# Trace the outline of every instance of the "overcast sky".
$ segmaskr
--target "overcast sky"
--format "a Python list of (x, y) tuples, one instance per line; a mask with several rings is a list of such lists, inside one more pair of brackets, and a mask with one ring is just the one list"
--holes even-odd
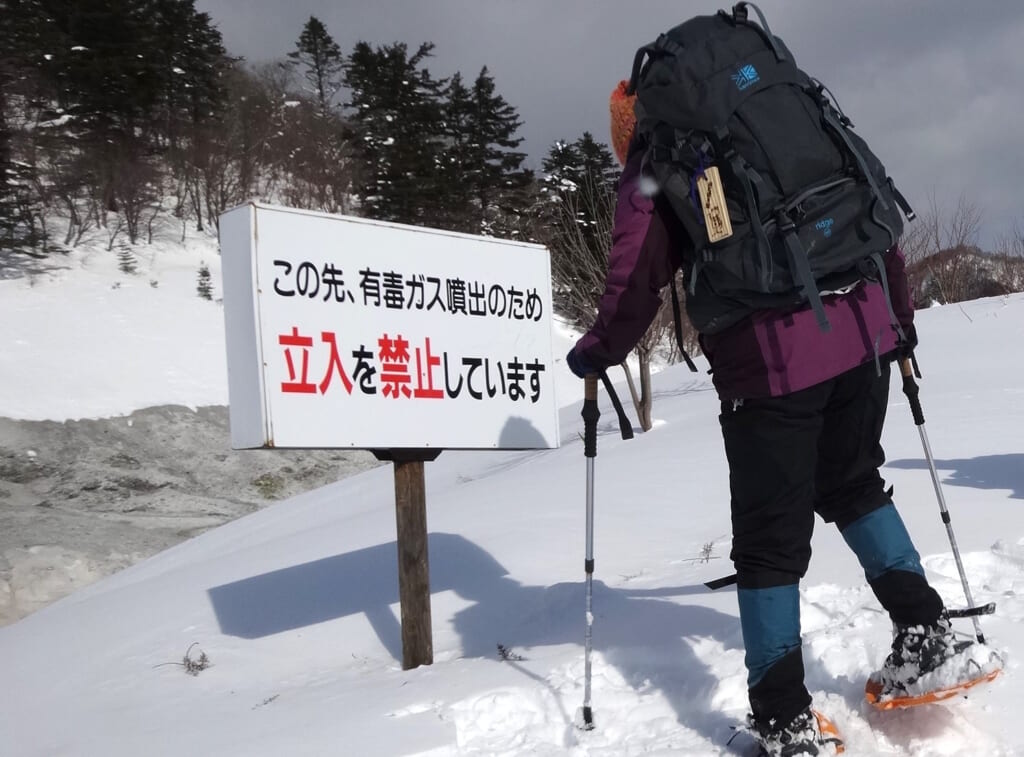
[[(802, 68), (828, 85), (913, 205), (924, 211), (933, 193), (940, 206), (951, 207), (964, 192), (984, 213), (983, 245), (990, 246), (1017, 222), (1024, 229), (1024, 201), (1019, 193), (1024, 166), (1020, 135), (1024, 116), (1024, 3), (1019, 0), (760, 0), (773, 32), (784, 39)], [(292, 49), (308, 16), (318, 16), (346, 54), (360, 39), (375, 44), (433, 42), (437, 48), (427, 67), (439, 78), (458, 71), (471, 80), (486, 64), (495, 80), (497, 89), (518, 111), (524, 123), (520, 133), (534, 169), (556, 139), (573, 140), (587, 130), (603, 141), (608, 141), (608, 96), (617, 81), (628, 76), (635, 50), (689, 16), (711, 13), (728, 4), (688, 0), (281, 0), (196, 0), (197, 9), (210, 13), (230, 52), (254, 62), (282, 57)]]

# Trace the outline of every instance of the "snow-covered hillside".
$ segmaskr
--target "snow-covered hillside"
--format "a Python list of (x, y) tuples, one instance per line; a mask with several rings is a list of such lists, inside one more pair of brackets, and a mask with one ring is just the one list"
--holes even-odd
[[(701, 583), (730, 571), (727, 475), (717, 423), (717, 402), (707, 377), (673, 367), (656, 376), (655, 429), (622, 442), (604, 394), (596, 470), (594, 731), (582, 733), (572, 725), (583, 696), (584, 464), (576, 380), (565, 378), (561, 449), (520, 453), (444, 453), (426, 468), (435, 664), (401, 671), (392, 472), (382, 467), (284, 501), (199, 536), (72, 595), (0, 631), (0, 677), (8, 694), (0, 718), (4, 749), (15, 755), (563, 755), (712, 755), (738, 752), (730, 730), (746, 713), (743, 655), (734, 591), (708, 592)], [(997, 615), (982, 620), (990, 643), (1007, 652), (1008, 670), (994, 684), (952, 704), (886, 715), (865, 709), (863, 681), (886, 654), (891, 630), (838, 533), (819, 526), (802, 598), (805, 656), (811, 693), (844, 733), (850, 755), (1022, 755), (1024, 738), (1013, 715), (1024, 702), (1016, 655), (1024, 641), (1024, 452), (1021, 435), (1024, 412), (1024, 294), (929, 310), (919, 315), (922, 400), (958, 539), (977, 602), (997, 601)], [(0, 313), (18, 320), (0, 362), (0, 417), (88, 418), (171, 401), (198, 406), (225, 402), (219, 306), (196, 299), (185, 310), (144, 279), (115, 287), (109, 269), (88, 282), (30, 292), (26, 281), (0, 281)], [(889, 460), (884, 471), (936, 587), (953, 607), (964, 602), (914, 424), (895, 382), (885, 440)], [(203, 651), (210, 665), (193, 677), (179, 664), (192, 645), (192, 660)], [(79, 372), (70, 356), (81, 343), (98, 359)], [(139, 295), (145, 311), (109, 306)], [(89, 329), (78, 330), (64, 306), (77, 308)], [(195, 277), (191, 258), (177, 273), (166, 276)]]

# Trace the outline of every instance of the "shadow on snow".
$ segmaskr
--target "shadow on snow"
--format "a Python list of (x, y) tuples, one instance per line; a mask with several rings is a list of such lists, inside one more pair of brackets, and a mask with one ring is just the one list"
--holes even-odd
[[(1024, 454), (1014, 453), (982, 456), (976, 458), (936, 460), (935, 464), (943, 484), (978, 489), (999, 489), (1010, 490), (1013, 498), (1024, 499)], [(927, 462), (923, 459), (912, 460), (887, 461), (887, 467), (911, 470), (928, 470)], [(945, 476), (940, 475), (947, 471), (953, 471)]]
[[(687, 644), (687, 638), (715, 638), (730, 649), (742, 648), (737, 618), (703, 606), (682, 604), (662, 598), (708, 593), (703, 585), (644, 591), (617, 590), (597, 581), (593, 582), (594, 648), (636, 691), (658, 688), (672, 705), (680, 722), (716, 743), (724, 743), (735, 720), (713, 710), (709, 702), (720, 682)], [(208, 592), (222, 633), (253, 639), (363, 613), (390, 656), (402, 660), (401, 627), (391, 606), (398, 602), (397, 545), (391, 542), (282, 569), (211, 588)], [(450, 591), (471, 604), (455, 612), (451, 625), (460, 638), (463, 656), (496, 658), (497, 643), (516, 649), (584, 642), (584, 587), (582, 582), (527, 586), (515, 580), (488, 552), (460, 535), (433, 532), (429, 537), (431, 594)], [(577, 704), (560, 702), (567, 725)], [(517, 664), (523, 674), (550, 687), (547, 682)]]

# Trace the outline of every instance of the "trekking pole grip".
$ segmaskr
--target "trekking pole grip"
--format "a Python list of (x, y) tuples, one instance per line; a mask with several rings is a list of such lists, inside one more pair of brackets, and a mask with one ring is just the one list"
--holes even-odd
[(915, 423), (919, 427), (923, 426), (925, 422), (923, 411), (919, 398), (919, 387), (916, 382), (914, 376), (914, 370), (912, 362), (909, 358), (905, 358), (900, 361), (900, 366), (903, 379), (903, 389), (904, 393), (907, 397)]
[(581, 414), (584, 421), (584, 451), (585, 457), (590, 458), (596, 457), (597, 425), (600, 415), (597, 399), (598, 389), (598, 375), (589, 373), (584, 380), (584, 402)]

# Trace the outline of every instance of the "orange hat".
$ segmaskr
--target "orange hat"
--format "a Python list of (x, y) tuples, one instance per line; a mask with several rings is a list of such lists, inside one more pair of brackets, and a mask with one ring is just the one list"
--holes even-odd
[(620, 164), (624, 164), (627, 158), (628, 148), (633, 135), (635, 125), (634, 104), (637, 96), (627, 94), (628, 82), (624, 80), (619, 82), (611, 94), (609, 102), (612, 146)]

